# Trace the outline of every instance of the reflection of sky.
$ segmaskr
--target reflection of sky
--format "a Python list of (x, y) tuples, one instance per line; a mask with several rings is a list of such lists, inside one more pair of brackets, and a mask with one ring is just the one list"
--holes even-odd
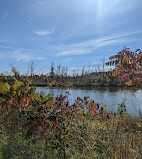
[[(118, 105), (118, 103), (121, 103), (125, 97), (126, 99), (126, 103), (127, 111), (134, 115), (138, 114), (139, 110), (140, 109), (142, 113), (142, 90), (137, 90), (135, 93), (131, 94), (133, 93), (129, 90), (117, 89), (119, 90), (106, 90), (108, 89), (102, 90), (87, 90), (77, 89), (75, 90), (69, 90), (70, 96), (69, 94), (68, 101), (69, 99), (70, 103), (73, 103), (77, 98), (78, 97), (84, 98), (84, 96), (89, 96), (91, 100), (92, 99), (97, 103), (102, 103), (100, 104), (106, 105), (108, 106), (108, 110), (111, 111), (117, 111)], [(43, 88), (37, 88), (37, 92), (40, 92), (42, 89), (46, 94), (51, 93), (53, 93), (55, 97), (56, 96), (61, 94), (65, 95), (66, 90), (64, 89), (53, 89), (51, 90)]]

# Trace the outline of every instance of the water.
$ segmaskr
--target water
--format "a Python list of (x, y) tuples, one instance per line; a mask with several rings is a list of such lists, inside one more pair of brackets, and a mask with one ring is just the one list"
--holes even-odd
[[(128, 112), (136, 116), (138, 115), (139, 109), (142, 113), (142, 89), (140, 89), (136, 91), (133, 93), (132, 92), (130, 89), (114, 88), (99, 88), (93, 89), (89, 88), (87, 89), (77, 89), (69, 90), (70, 95), (68, 97), (69, 102), (72, 103), (79, 97), (84, 98), (84, 96), (89, 96), (91, 100), (92, 98), (96, 103), (100, 103), (103, 105), (107, 105), (107, 109), (110, 111), (117, 111), (118, 107), (118, 103), (122, 102), (124, 98), (126, 98), (126, 102), (125, 102), (127, 109)], [(54, 96), (60, 95), (62, 93), (63, 95), (67, 94), (65, 92), (68, 90), (64, 89), (60, 89), (54, 88), (50, 89), (46, 88), (37, 88), (37, 92), (40, 92), (41, 90), (45, 92), (45, 94), (49, 94), (50, 93), (54, 94)]]

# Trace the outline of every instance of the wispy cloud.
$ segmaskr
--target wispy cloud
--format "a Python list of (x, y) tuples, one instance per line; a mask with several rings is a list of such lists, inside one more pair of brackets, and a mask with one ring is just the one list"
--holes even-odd
[[(0, 52), (0, 56), (1, 60), (3, 58), (13, 59), (17, 61), (23, 60), (24, 61), (39, 60), (41, 60), (45, 58), (43, 57), (38, 55), (38, 53), (34, 50), (25, 48), (19, 48), (8, 46), (0, 46), (1, 50)], [(36, 52), (37, 54), (35, 54)]]
[(28, 53), (20, 52), (21, 51), (10, 52), (6, 51), (4, 52), (0, 52), (0, 59), (4, 59), (5, 58), (9, 59), (13, 59), (17, 61), (22, 61), (20, 60), (24, 61), (39, 60), (41, 60), (45, 58), (41, 56), (36, 56), (32, 54)]
[(100, 38), (96, 38), (91, 40), (85, 41), (79, 43), (67, 45), (61, 45), (61, 48), (63, 51), (59, 53), (57, 53), (57, 56), (66, 56), (77, 55), (81, 55), (86, 54), (93, 53), (93, 51), (99, 48), (111, 45), (118, 44), (123, 44), (121, 43), (127, 44), (128, 42), (135, 41), (135, 39), (131, 38), (127, 38), (130, 36), (137, 34), (142, 33), (142, 30), (137, 30), (139, 31), (136, 31), (124, 33), (113, 35), (108, 36)]
[(39, 30), (41, 31), (36, 31), (33, 33), (39, 36), (46, 36), (50, 34), (54, 33), (54, 30)]
[(34, 51), (36, 50), (26, 48), (22, 48), (14, 47), (10, 46), (0, 45), (0, 48), (7, 49), (17, 50), (30, 51)]
[(57, 56), (65, 56), (76, 55), (81, 55), (90, 53), (86, 50), (73, 50), (69, 51), (64, 51), (57, 54)]
[(17, 59), (15, 60), (18, 61), (22, 61), (20, 60), (27, 61), (36, 60), (40, 60), (45, 59), (43, 57), (31, 54), (32, 53), (25, 53), (18, 51), (15, 52), (11, 54), (13, 54), (13, 58)]
[(123, 43), (124, 41), (124, 37), (126, 42), (129, 41), (127, 37), (133, 35), (137, 34), (142, 33), (142, 30), (137, 30), (139, 31), (136, 31), (124, 33), (117, 34), (104, 37), (90, 40), (79, 43), (74, 45), (74, 46), (83, 47), (89, 47), (93, 48), (92, 47), (94, 48), (102, 46), (109, 45), (114, 43), (118, 43), (121, 42), (121, 39)]

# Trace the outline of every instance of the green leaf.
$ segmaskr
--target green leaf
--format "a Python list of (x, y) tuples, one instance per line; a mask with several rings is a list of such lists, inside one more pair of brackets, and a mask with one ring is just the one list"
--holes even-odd
[[(0, 89), (3, 91), (9, 91), (8, 86), (6, 83), (4, 83), (0, 82)], [(11, 86), (9, 86), (9, 87), (10, 87)]]
[(17, 82), (15, 82), (13, 86), (14, 90), (16, 90), (18, 86)]
[(22, 86), (24, 84), (20, 81), (17, 81), (16, 79), (15, 83), (19, 86)]
[(39, 93), (36, 93), (35, 95), (35, 99), (37, 102), (41, 102), (41, 98)]
[(43, 100), (43, 102), (45, 102), (49, 100), (49, 96), (46, 96)]
[(21, 94), (20, 90), (19, 92), (18, 90), (18, 96), (22, 95)]
[(10, 89), (10, 85), (7, 83), (5, 83), (5, 85), (8, 89), (9, 91)]

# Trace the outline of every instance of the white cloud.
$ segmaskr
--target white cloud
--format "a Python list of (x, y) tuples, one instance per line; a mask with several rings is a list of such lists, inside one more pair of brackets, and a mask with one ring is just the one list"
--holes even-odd
[(15, 59), (17, 61), (22, 61), (20, 60), (27, 61), (36, 60), (40, 60), (44, 59), (44, 57), (38, 56), (33, 55), (33, 54), (21, 52), (20, 51), (12, 52), (7, 51), (3, 52), (0, 52), (0, 59), (7, 58), (11, 59)]
[(17, 61), (23, 60), (24, 61), (39, 60), (41, 60), (45, 58), (41, 56), (39, 56), (36, 54), (34, 53), (38, 53), (34, 50), (25, 48), (19, 48), (8, 46), (0, 46), (1, 49), (2, 47), (2, 50), (0, 52), (0, 58), (3, 59), (1, 58), (6, 58), (13, 59)]
[(41, 31), (36, 31), (33, 33), (39, 36), (46, 36), (50, 34), (54, 33), (54, 30), (39, 30)]
[[(97, 48), (97, 47), (109, 45), (115, 43), (119, 43), (119, 42), (123, 43), (124, 41), (124, 37), (130, 36), (133, 35), (140, 33), (142, 33), (142, 30), (140, 30), (136, 31), (130, 32), (118, 34), (105, 37), (95, 39), (86, 41), (76, 44), (74, 46), (79, 47), (86, 47)], [(126, 37), (125, 42), (129, 41), (129, 39), (128, 41)], [(72, 47), (73, 47), (73, 45), (71, 46)]]
[[(95, 52), (93, 51), (99, 48), (111, 45), (118, 44), (127, 44), (128, 42), (135, 41), (135, 39), (131, 39), (126, 37), (141, 33), (142, 31), (142, 30), (137, 30), (139, 31), (136, 31), (124, 33), (104, 37), (100, 38), (92, 39), (93, 40), (84, 41), (80, 43), (67, 45), (62, 45), (61, 44), (60, 49), (64, 50), (59, 53), (57, 53), (57, 56), (65, 56), (78, 55), (89, 54)], [(72, 49), (73, 48), (75, 49)]]
[(0, 48), (7, 49), (11, 50), (9, 49), (13, 50), (17, 50), (28, 51), (35, 51), (35, 50), (24, 48), (20, 48), (9, 46), (0, 45)]
[(86, 50), (72, 50), (70, 51), (64, 51), (57, 54), (57, 56), (65, 56), (78, 55), (88, 54), (89, 52)]
[(43, 57), (37, 56), (34, 55), (29, 53), (30, 54), (26, 53), (23, 53), (19, 52), (15, 53), (17, 52), (13, 53), (13, 56), (16, 60), (17, 61), (23, 60), (24, 61), (39, 60), (45, 59)]

